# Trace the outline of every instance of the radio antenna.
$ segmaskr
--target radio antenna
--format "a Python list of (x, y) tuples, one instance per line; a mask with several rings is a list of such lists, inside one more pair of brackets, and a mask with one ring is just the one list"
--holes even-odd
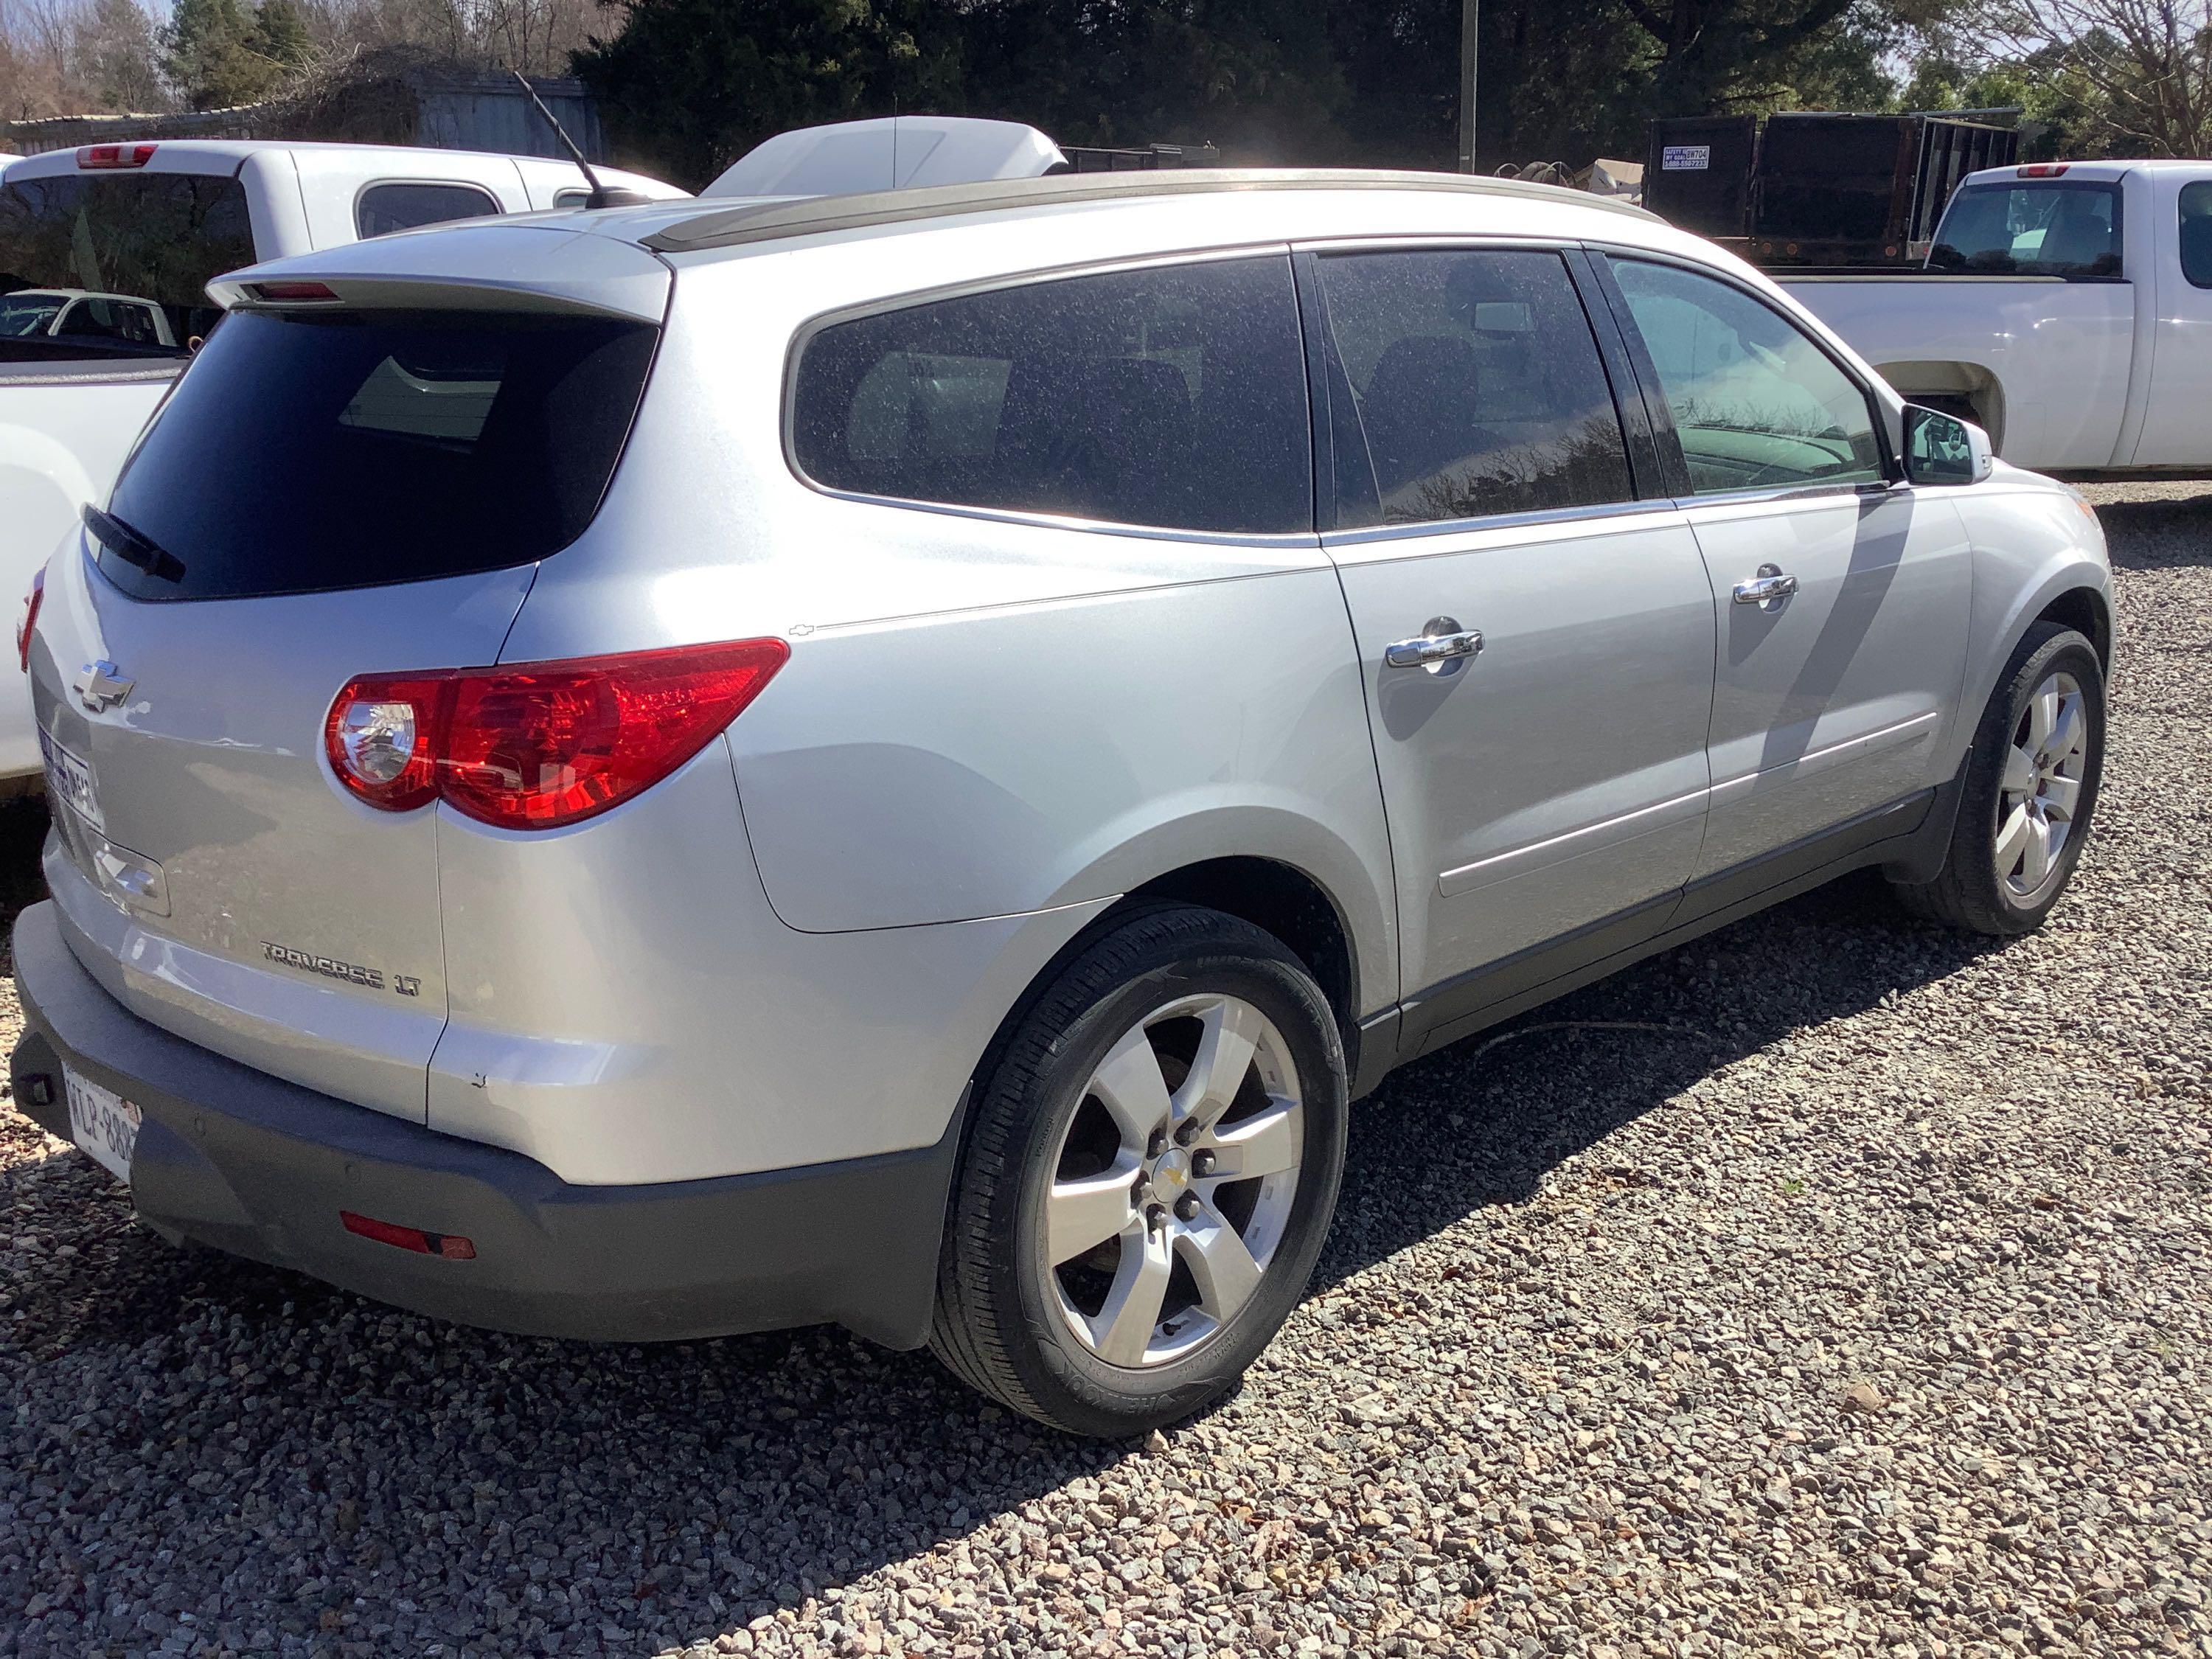
[(590, 188), (584, 204), (588, 210), (644, 204), (650, 198), (622, 186), (606, 186), (528, 79), (518, 70), (509, 70), (584, 176)]

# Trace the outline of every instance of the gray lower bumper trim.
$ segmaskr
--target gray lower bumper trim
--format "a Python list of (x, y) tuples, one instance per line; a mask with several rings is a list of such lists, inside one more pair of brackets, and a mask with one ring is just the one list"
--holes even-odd
[[(46, 1128), (67, 1135), (59, 1061), (117, 1091), (141, 1109), (131, 1188), (140, 1216), (161, 1231), (319, 1278), (383, 1301), (469, 1324), (532, 1334), (606, 1340), (682, 1340), (834, 1321), (891, 1347), (918, 1346), (927, 1336), (943, 1218), (962, 1113), (937, 1146), (814, 1167), (647, 1186), (574, 1187), (524, 1155), (437, 1133), (283, 1081), (213, 1054), (142, 1020), (106, 994), (69, 951), (50, 902), (26, 909), (14, 929), (15, 973), (29, 1028), (11, 1060), (15, 1102)], [(445, 1260), (354, 1236), (339, 1224), (341, 1210), (473, 1242), (475, 1260)]]

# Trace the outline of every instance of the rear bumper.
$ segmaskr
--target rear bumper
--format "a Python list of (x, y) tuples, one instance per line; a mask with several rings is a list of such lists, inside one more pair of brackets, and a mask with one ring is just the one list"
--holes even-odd
[[(927, 1334), (946, 1197), (963, 1112), (936, 1146), (795, 1170), (626, 1187), (571, 1185), (524, 1155), (435, 1132), (282, 1080), (217, 1055), (139, 1018), (109, 995), (75, 958), (48, 902), (25, 910), (14, 930), (15, 975), (27, 1026), (10, 1063), (16, 1106), (55, 1134), (69, 1136), (61, 1061), (136, 1103), (143, 1117), (132, 1164), (132, 1195), (140, 1217), (160, 1232), (310, 1275), (390, 1304), (469, 1324), (532, 1334), (602, 1340), (673, 1340), (834, 1321), (891, 1347), (919, 1346)], [(446, 1260), (355, 1236), (339, 1223), (341, 1211), (472, 1242), (474, 1260)]]

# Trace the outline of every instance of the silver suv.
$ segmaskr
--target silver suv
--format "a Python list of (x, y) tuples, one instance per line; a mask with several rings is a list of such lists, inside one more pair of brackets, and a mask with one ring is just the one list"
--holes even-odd
[(1336, 1203), (1348, 1108), (1396, 1065), (1849, 869), (1879, 866), (1921, 912), (1993, 935), (2034, 927), (2068, 882), (2095, 804), (2112, 626), (2101, 533), (2071, 490), (1995, 463), (1978, 430), (1901, 403), (1845, 347), (1753, 270), (1639, 212), (1544, 188), (1443, 177), (1280, 173), (1079, 176), (792, 203), (683, 204), (402, 234), (245, 271), (216, 285), (228, 312), (84, 532), (52, 559), (23, 639), (54, 808), (46, 902), (20, 920), (15, 959), (31, 1029), (13, 1059), (15, 1101), (125, 1179), (149, 1226), (458, 1321), (578, 1338), (662, 1340), (832, 1320), (886, 1345), (921, 1345), (1013, 1408), (1081, 1433), (1121, 1435), (1185, 1414), (1229, 1389), (1302, 1294)]

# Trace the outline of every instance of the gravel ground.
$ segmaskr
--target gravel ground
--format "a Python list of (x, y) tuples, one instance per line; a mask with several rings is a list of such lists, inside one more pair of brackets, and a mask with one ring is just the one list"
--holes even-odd
[[(2095, 845), (2073, 893), (2039, 936), (1995, 950), (1901, 918), (1870, 879), (1832, 886), (1399, 1075), (1356, 1120), (1342, 1218), (1310, 1296), (1237, 1399), (1143, 1447), (1073, 1444), (1005, 1418), (915, 1356), (819, 1331), (660, 1349), (589, 1348), (446, 1328), (269, 1270), (173, 1253), (132, 1227), (125, 1199), (87, 1161), (0, 1113), (0, 1652), (775, 1653), (1868, 1654), (1923, 1659), (2025, 1651), (2211, 1655), (2211, 1079), (2212, 485), (2098, 491), (2115, 548), (2128, 652)], [(0, 886), (35, 887), (33, 813), (0, 831)]]

